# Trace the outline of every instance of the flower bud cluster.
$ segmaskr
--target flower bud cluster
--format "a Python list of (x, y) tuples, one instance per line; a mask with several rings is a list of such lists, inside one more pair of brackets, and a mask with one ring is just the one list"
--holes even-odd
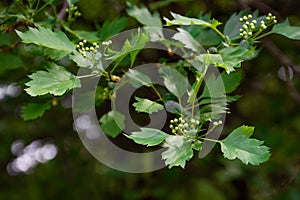
[(261, 20), (258, 24), (257, 20), (253, 19), (252, 21), (253, 16), (251, 14), (242, 17), (238, 20), (243, 23), (243, 24), (240, 30), (240, 36), (245, 39), (251, 38), (254, 34), (255, 33), (259, 33), (264, 30), (268, 28), (267, 27), (277, 23), (276, 17), (269, 13), (266, 18), (266, 20)]
[(95, 42), (90, 46), (88, 47), (87, 45), (86, 47), (87, 41), (85, 40), (82, 41), (78, 43), (80, 44), (76, 45), (76, 48), (80, 51), (81, 55), (85, 58), (87, 57), (87, 53), (94, 54), (96, 54), (98, 51), (99, 45)]
[(186, 134), (189, 130), (196, 129), (199, 125), (200, 124), (199, 120), (191, 119), (184, 119), (181, 117), (180, 117), (172, 120), (170, 120), (170, 124), (171, 123), (169, 127), (171, 130), (173, 134), (181, 135)]
[(74, 14), (75, 19), (76, 17), (80, 17), (82, 14), (78, 11), (78, 7), (73, 5), (72, 3), (70, 7), (71, 8), (66, 8), (65, 12), (66, 11), (71, 16)]
[(220, 120), (218, 121), (213, 122), (213, 125), (216, 126), (223, 124), (222, 123), (222, 121)]

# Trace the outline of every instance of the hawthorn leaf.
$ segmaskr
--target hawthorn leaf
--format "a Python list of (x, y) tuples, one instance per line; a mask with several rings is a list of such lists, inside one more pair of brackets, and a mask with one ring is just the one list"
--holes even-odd
[(192, 140), (191, 142), (188, 138), (181, 136), (170, 136), (166, 138), (164, 144), (163, 142), (163, 147), (169, 148), (167, 150), (162, 153), (162, 157), (165, 161), (165, 163), (170, 169), (174, 166), (180, 166), (183, 168), (185, 167), (185, 163), (193, 157), (193, 149)]
[(130, 70), (126, 73), (126, 77), (128, 78), (129, 82), (133, 87), (138, 88), (144, 86), (148, 86), (148, 87), (152, 85), (152, 81), (151, 81), (150, 77), (137, 70), (132, 69), (128, 69)]
[(148, 9), (144, 7), (139, 8), (136, 6), (129, 4), (129, 8), (127, 10), (128, 15), (135, 18), (138, 21), (142, 24), (148, 27), (155, 27), (162, 28), (162, 25), (160, 17), (158, 13), (156, 12), (152, 15)]
[(100, 41), (103, 41), (107, 39), (112, 36), (117, 34), (125, 28), (128, 20), (126, 17), (122, 17), (120, 18), (116, 18), (112, 21), (111, 22), (107, 21), (105, 21), (101, 27), (102, 28), (99, 28), (97, 35), (100, 39)]
[(239, 35), (240, 31), (239, 31), (242, 26), (242, 23), (238, 20), (242, 17), (247, 13), (247, 10), (243, 10), (245, 11), (240, 11), (242, 12), (232, 14), (225, 24), (223, 33), (227, 36), (232, 40), (234, 40), (240, 38), (241, 36)]
[(282, 23), (277, 24), (273, 26), (273, 29), (269, 32), (272, 33), (279, 34), (284, 36), (290, 39), (296, 40), (300, 40), (300, 26), (290, 26), (288, 19)]
[(164, 19), (166, 22), (166, 26), (177, 25), (198, 25), (211, 26), (211, 24), (203, 20), (199, 19), (186, 17), (179, 14), (178, 14), (171, 12), (171, 16), (172, 15), (174, 19), (172, 20), (167, 19), (169, 18), (164, 17)]
[(179, 28), (176, 30), (180, 31), (177, 33), (176, 32), (172, 38), (183, 43), (185, 47), (192, 50), (196, 52), (201, 52), (205, 51), (203, 47), (194, 39), (191, 34), (183, 29)]
[(17, 34), (21, 39), (23, 43), (32, 43), (41, 46), (45, 47), (62, 51), (71, 52), (75, 51), (75, 47), (64, 33), (55, 29), (54, 33), (51, 29), (42, 27), (41, 26), (37, 28), (32, 28), (30, 27), (28, 31), (23, 33), (17, 30), (16, 31)]
[(181, 73), (174, 69), (170, 67), (165, 66), (161, 66), (159, 70), (159, 74), (163, 77), (164, 81), (164, 84), (167, 89), (177, 97), (179, 98), (183, 96), (187, 91), (189, 84), (186, 77), (184, 77)]
[(48, 102), (43, 104), (39, 103), (30, 103), (23, 106), (21, 110), (21, 115), (24, 120), (30, 120), (35, 119), (39, 117), (43, 116), (44, 113), (51, 108), (51, 104), (52, 103)]
[(99, 122), (101, 123), (101, 127), (105, 134), (106, 134), (114, 138), (118, 136), (121, 133), (125, 126), (125, 116), (120, 113), (116, 111), (109, 111), (109, 112), (105, 114), (100, 118)]
[(134, 98), (138, 101), (134, 103), (133, 102), (133, 107), (134, 105), (136, 111), (138, 112), (142, 112), (146, 113), (151, 114), (154, 112), (157, 112), (164, 109), (164, 107), (160, 104), (155, 102), (148, 99), (138, 98), (140, 97), (136, 97)]
[(157, 129), (149, 128), (141, 128), (141, 131), (138, 132), (134, 132), (130, 135), (126, 135), (125, 133), (125, 136), (133, 140), (138, 144), (140, 144), (150, 146), (154, 146), (159, 144), (163, 142), (164, 140), (170, 136), (164, 132)]
[(219, 142), (221, 146), (221, 150), (224, 154), (224, 157), (231, 160), (238, 158), (239, 159), (244, 163), (247, 164), (249, 163), (253, 165), (258, 165), (268, 160), (270, 156), (269, 147), (265, 146), (262, 145), (264, 141), (260, 141), (256, 139), (248, 138), (253, 134), (254, 128), (255, 127), (241, 126), (232, 132), (224, 139), (220, 141)]
[(24, 84), (29, 87), (24, 90), (30, 95), (35, 96), (47, 94), (52, 94), (56, 96), (60, 96), (64, 94), (67, 90), (71, 90), (71, 89), (80, 87), (81, 86), (79, 78), (78, 78), (74, 75), (61, 66), (59, 66), (53, 63), (46, 63), (45, 66), (47, 70), (48, 71), (39, 71), (32, 73), (34, 74), (29, 75), (30, 81)]

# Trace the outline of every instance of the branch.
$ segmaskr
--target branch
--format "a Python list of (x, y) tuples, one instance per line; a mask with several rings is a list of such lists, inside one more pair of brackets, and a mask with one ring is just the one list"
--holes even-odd
[(300, 76), (300, 72), (299, 67), (280, 50), (269, 38), (265, 38), (261, 40), (267, 50), (272, 54), (274, 55), (274, 56), (285, 68), (286, 81), (290, 94), (294, 100), (300, 104), (300, 95), (292, 81), (288, 78), (289, 76), (289, 71), (286, 66), (290, 66), (298, 76)]
[[(65, 0), (62, 7), (57, 16), (57, 20), (60, 21), (62, 21), (65, 17), (67, 13), (66, 10), (69, 6), (67, 1)], [(57, 24), (56, 28), (57, 26), (57, 29), (61, 30), (59, 29), (61, 29), (61, 25)]]

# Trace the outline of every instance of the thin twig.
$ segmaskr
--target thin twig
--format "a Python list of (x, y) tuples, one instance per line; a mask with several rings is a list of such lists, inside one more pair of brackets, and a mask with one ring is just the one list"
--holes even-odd
[[(67, 1), (65, 0), (62, 7), (57, 16), (57, 20), (60, 21), (62, 21), (65, 17), (67, 13), (66, 10), (69, 6)], [(61, 30), (61, 28), (62, 28), (60, 24), (57, 24), (57, 29)]]
[(269, 38), (264, 38), (262, 41), (265, 47), (270, 53), (274, 55), (274, 56), (285, 68), (286, 80), (287, 85), (289, 90), (292, 97), (296, 102), (300, 103), (300, 95), (292, 81), (290, 79), (289, 71), (287, 68), (288, 66), (292, 67), (292, 68), (296, 74), (300, 77), (300, 73), (299, 66), (296, 66), (293, 61), (284, 54)]

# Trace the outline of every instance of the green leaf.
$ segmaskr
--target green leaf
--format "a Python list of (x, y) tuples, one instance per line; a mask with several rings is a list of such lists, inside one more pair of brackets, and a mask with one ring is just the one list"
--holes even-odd
[(267, 146), (263, 146), (263, 141), (260, 141), (256, 139), (250, 139), (249, 137), (253, 134), (254, 128), (255, 127), (242, 126), (238, 128), (237, 128), (224, 139), (218, 142), (221, 144), (221, 150), (224, 154), (224, 157), (231, 160), (238, 158), (239, 159), (244, 163), (247, 164), (249, 163), (253, 165), (258, 165), (268, 160), (270, 156), (269, 148)]
[(24, 120), (30, 120), (35, 119), (42, 116), (45, 112), (45, 111), (50, 109), (51, 107), (51, 106), (50, 102), (48, 102), (43, 104), (37, 103), (30, 103), (23, 106), (21, 110), (21, 115)]
[(11, 70), (19, 68), (23, 66), (23, 63), (20, 57), (16, 55), (7, 53), (1, 53), (0, 56), (0, 74), (1, 74), (8, 70)]
[(177, 25), (198, 25), (211, 26), (211, 24), (203, 20), (199, 19), (186, 17), (178, 14), (174, 13), (171, 12), (171, 16), (172, 15), (174, 19), (172, 20), (167, 19), (169, 18), (164, 17), (164, 19), (166, 22), (166, 26)]
[(51, 94), (58, 96), (63, 95), (66, 91), (71, 89), (80, 87), (80, 80), (75, 76), (68, 71), (63, 67), (57, 65), (53, 63), (46, 63), (45, 66), (48, 72), (44, 71), (38, 71), (28, 76), (32, 80), (26, 83), (25, 85), (30, 87), (24, 90), (30, 95), (33, 96), (43, 95), (48, 93)]
[(125, 41), (121, 51), (117, 52), (113, 52), (113, 55), (107, 58), (110, 59), (115, 60), (116, 63), (118, 63), (122, 60), (129, 54), (131, 58), (131, 66), (132, 66), (138, 53), (142, 50), (148, 41), (150, 41), (150, 38), (145, 34), (147, 33), (141, 32), (139, 31), (138, 33), (133, 36), (130, 40), (131, 41), (127, 40)]
[(184, 77), (181, 73), (174, 69), (170, 67), (166, 66), (161, 66), (159, 70), (159, 74), (164, 78), (164, 84), (166, 88), (178, 98), (182, 97), (187, 91), (188, 89), (189, 84), (186, 77)]
[(100, 41), (103, 41), (107, 39), (112, 36), (116, 35), (117, 34), (125, 28), (128, 20), (127, 19), (126, 17), (123, 17), (119, 18), (115, 18), (112, 22), (106, 21), (104, 23), (98, 31), (98, 33), (97, 35), (100, 39)]
[(135, 18), (138, 21), (142, 24), (148, 27), (155, 27), (162, 28), (162, 25), (161, 20), (159, 14), (155, 12), (156, 13), (151, 14), (147, 8), (143, 7), (139, 8), (136, 6), (129, 4), (129, 8), (127, 10), (128, 15)]
[(219, 54), (201, 54), (198, 56), (196, 56), (196, 59), (203, 63), (205, 65), (209, 65), (211, 64), (217, 66), (215, 67), (220, 67), (225, 69), (228, 74), (232, 71), (234, 71), (234, 66), (230, 65), (229, 64), (224, 62), (222, 56)]
[(162, 131), (156, 129), (150, 128), (141, 128), (141, 131), (139, 132), (134, 132), (130, 135), (124, 135), (127, 137), (133, 140), (138, 144), (140, 144), (150, 146), (154, 146), (159, 144), (163, 142), (166, 138), (170, 136)]
[(223, 81), (226, 93), (230, 93), (236, 90), (236, 89), (240, 84), (242, 78), (242, 74), (240, 70), (239, 72), (234, 72), (229, 74), (223, 73), (221, 73), (221, 77)]
[(282, 35), (290, 39), (299, 40), (300, 40), (300, 26), (290, 26), (288, 19), (282, 23), (277, 24), (273, 26), (273, 28), (270, 33), (274, 33)]
[(75, 48), (66, 35), (62, 32), (57, 30), (54, 33), (51, 29), (47, 28), (40, 27), (36, 28), (32, 28), (30, 27), (28, 31), (23, 33), (17, 30), (16, 31), (16, 32), (20, 38), (21, 38), (23, 43), (32, 43), (41, 46), (45, 47), (62, 51), (71, 52), (75, 51)]
[(126, 77), (128, 78), (129, 82), (133, 87), (138, 88), (144, 86), (148, 86), (149, 88), (152, 84), (151, 78), (137, 70), (132, 69), (128, 69), (130, 70), (126, 73)]
[(134, 103), (133, 102), (133, 107), (134, 105), (136, 111), (139, 112), (144, 112), (150, 114), (154, 113), (152, 112), (157, 112), (164, 109), (164, 107), (160, 104), (155, 102), (148, 99), (138, 98), (140, 97), (136, 97), (134, 98), (138, 101)]
[(179, 41), (184, 44), (184, 48), (185, 47), (192, 50), (196, 52), (202, 52), (206, 50), (194, 39), (191, 34), (183, 29), (179, 28), (177, 29), (179, 32), (175, 34), (174, 35), (172, 38), (178, 41)]
[(84, 40), (84, 39), (91, 43), (94, 42), (98, 42), (99, 40), (99, 38), (97, 36), (98, 32), (92, 31), (75, 30), (74, 30), (72, 31), (80, 38), (78, 39)]
[(125, 116), (120, 113), (116, 111), (109, 111), (109, 112), (105, 114), (101, 117), (99, 121), (100, 121), (102, 130), (108, 135), (114, 138), (120, 134), (124, 128), (125, 126), (124, 121), (125, 123)]
[(240, 34), (239, 36), (240, 31), (239, 31), (242, 26), (242, 24), (239, 20), (240, 18), (244, 16), (247, 12), (245, 9), (244, 11), (240, 11), (242, 12), (232, 14), (230, 18), (227, 21), (225, 25), (223, 33), (227, 36), (232, 40), (234, 40), (240, 38)]
[[(201, 98), (206, 97), (222, 97), (224, 93), (230, 93), (234, 91), (240, 84), (241, 79), (242, 77), (242, 73), (240, 72), (236, 72), (228, 74), (224, 73), (221, 73), (221, 76), (217, 76), (217, 78), (213, 73), (206, 82), (206, 86), (205, 86), (203, 91), (201, 95)], [(208, 84), (209, 86), (210, 92), (208, 89)], [(223, 89), (222, 85), (223, 83), (224, 87)]]
[(180, 166), (183, 168), (185, 167), (185, 163), (193, 157), (193, 153), (192, 142), (188, 139), (182, 136), (168, 136), (170, 137), (166, 138), (164, 144), (163, 142), (163, 147), (169, 148), (167, 150), (162, 153), (162, 157), (165, 161), (165, 163), (170, 169), (174, 166)]

